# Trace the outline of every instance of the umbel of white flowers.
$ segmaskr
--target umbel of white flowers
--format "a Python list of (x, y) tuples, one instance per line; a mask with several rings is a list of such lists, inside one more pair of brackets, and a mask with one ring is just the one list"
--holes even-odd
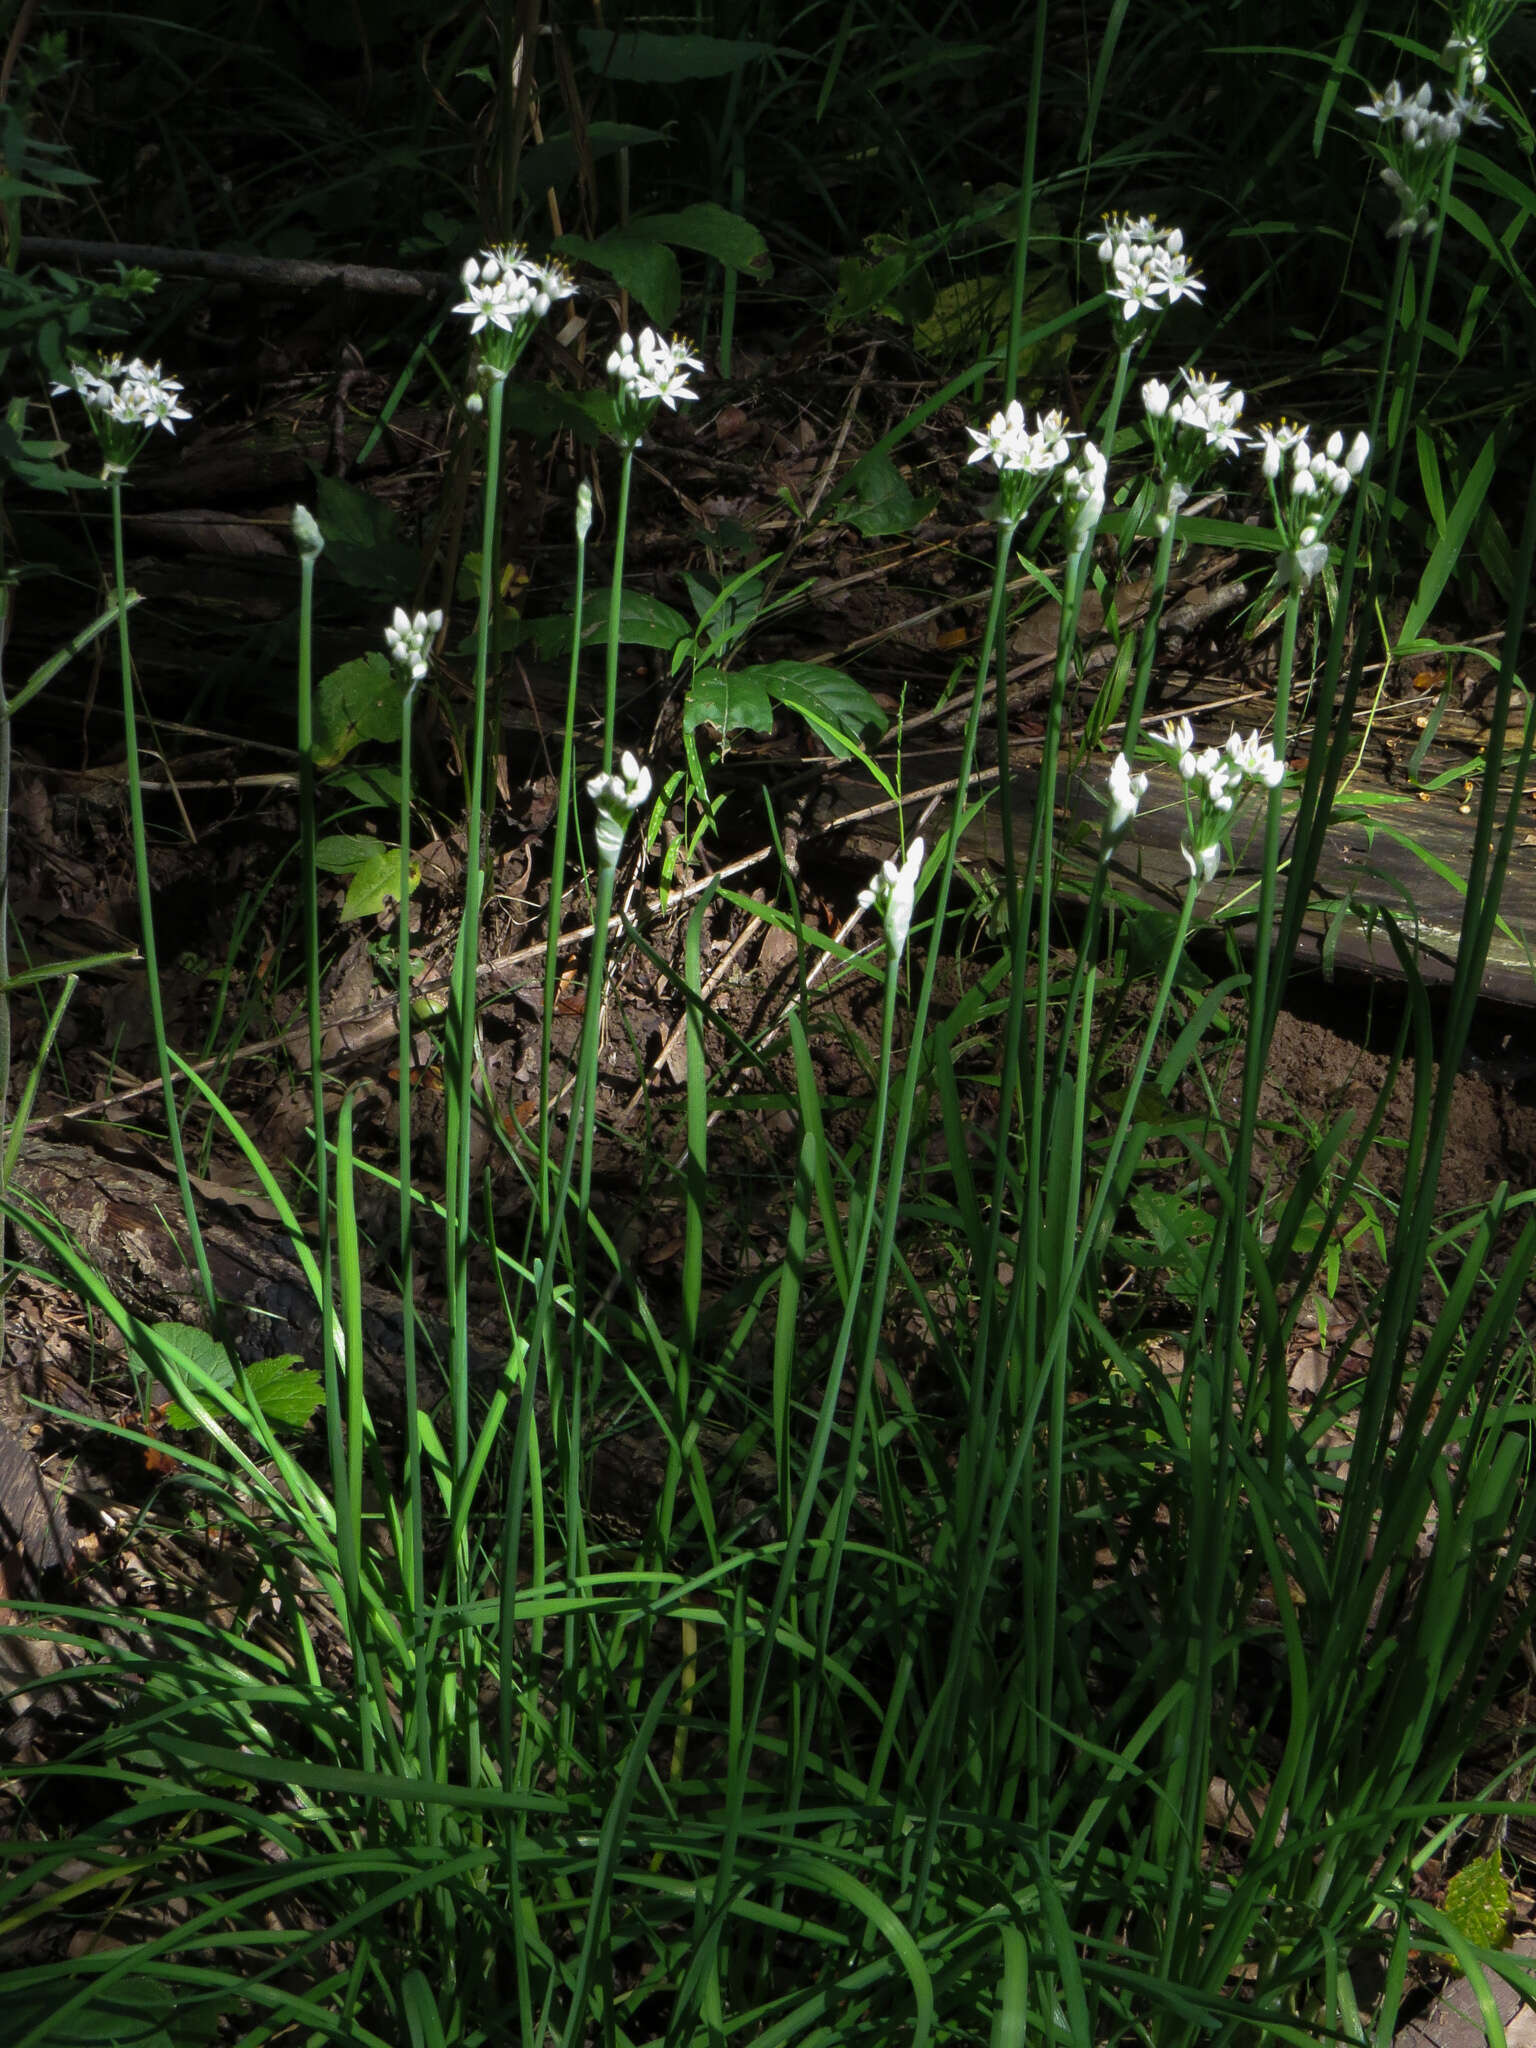
[(638, 449), (659, 405), (674, 411), (679, 402), (695, 402), (699, 394), (689, 387), (688, 372), (704, 370), (703, 362), (691, 353), (691, 343), (676, 336), (665, 341), (647, 326), (636, 339), (625, 332), (607, 360), (606, 369), (612, 384), (615, 419), (615, 437), (621, 447), (631, 450)]
[(1177, 394), (1155, 377), (1144, 382), (1140, 390), (1160, 475), (1160, 487), (1151, 520), (1154, 533), (1165, 534), (1215, 456), (1237, 454), (1249, 437), (1236, 427), (1246, 402), (1242, 391), (1232, 392), (1229, 383), (1186, 368), (1180, 372), (1186, 390)]
[(632, 752), (626, 751), (622, 756), (618, 772), (594, 775), (587, 783), (587, 794), (596, 807), (596, 836), (599, 867), (610, 872), (616, 867), (631, 818), (651, 794), (652, 780), (649, 769), (640, 765)]
[(1044, 481), (1071, 458), (1071, 439), (1061, 412), (1053, 410), (1039, 414), (1036, 427), (1031, 431), (1022, 404), (1013, 399), (1005, 410), (995, 413), (984, 429), (967, 427), (966, 432), (976, 445), (967, 460), (970, 465), (990, 460), (998, 473), (999, 493), (997, 516), (1000, 524), (1016, 525), (1023, 519)]
[(384, 629), (385, 645), (392, 664), (405, 684), (413, 685), (423, 680), (429, 672), (428, 654), (432, 641), (441, 630), (444, 622), (443, 611), (417, 612), (413, 617), (397, 606), (391, 624)]
[[(1426, 83), (1408, 96), (1395, 79), (1384, 93), (1373, 93), (1370, 104), (1356, 108), (1357, 115), (1379, 124), (1374, 146), (1381, 163), (1380, 178), (1398, 202), (1398, 216), (1388, 231), (1389, 238), (1434, 232), (1444, 167), (1466, 125), (1499, 126), (1495, 118), (1475, 96), (1451, 91), (1444, 111), (1433, 108), (1431, 87)], [(1469, 66), (1470, 83), (1479, 84), (1475, 62)]]
[[(1191, 721), (1182, 717), (1147, 735), (1149, 746), (1175, 762), (1184, 788), (1187, 827), (1180, 850), (1192, 877), (1208, 883), (1218, 873), (1223, 848), (1245, 796), (1259, 789), (1278, 789), (1288, 771), (1269, 743), (1261, 741), (1256, 730), (1243, 737), (1234, 729), (1221, 748), (1208, 746), (1196, 752)], [(1124, 753), (1118, 754), (1109, 773), (1109, 810), (1106, 816), (1103, 855), (1106, 859), (1135, 816), (1150, 781), (1145, 772), (1134, 772)]]
[(924, 839), (919, 835), (912, 840), (902, 862), (886, 859), (870, 884), (861, 890), (857, 900), (862, 909), (875, 910), (882, 920), (885, 941), (892, 957), (899, 958), (905, 948), (914, 912), (917, 889), (925, 854)]
[(1142, 312), (1158, 312), (1186, 297), (1197, 300), (1205, 286), (1184, 255), (1182, 230), (1160, 228), (1153, 216), (1128, 216), (1115, 213), (1104, 216), (1101, 230), (1088, 238), (1104, 268), (1107, 295), (1119, 302), (1121, 318), (1129, 324)]
[(1370, 442), (1361, 431), (1346, 448), (1341, 432), (1332, 433), (1319, 451), (1309, 447), (1309, 428), (1282, 419), (1277, 426), (1260, 425), (1256, 438), (1262, 448), (1261, 469), (1269, 489), (1275, 521), (1283, 543), (1276, 565), (1276, 579), (1282, 586), (1294, 581), (1305, 587), (1327, 564), (1326, 532), (1350, 488), (1363, 472), (1370, 455)]
[(470, 333), (478, 345), (474, 385), (465, 403), (472, 412), (480, 410), (485, 386), (505, 380), (515, 366), (536, 326), (555, 304), (575, 295), (575, 281), (558, 261), (543, 263), (533, 260), (519, 244), (486, 249), (466, 262), (460, 274), (466, 297), (451, 310), (470, 319)]
[(159, 425), (174, 434), (176, 421), (192, 417), (179, 403), (183, 387), (179, 382), (164, 376), (158, 363), (150, 365), (136, 358), (125, 365), (117, 354), (90, 361), (73, 362), (65, 378), (51, 386), (54, 396), (72, 392), (83, 400), (103, 455), (102, 480), (107, 481), (124, 476), (153, 428)]

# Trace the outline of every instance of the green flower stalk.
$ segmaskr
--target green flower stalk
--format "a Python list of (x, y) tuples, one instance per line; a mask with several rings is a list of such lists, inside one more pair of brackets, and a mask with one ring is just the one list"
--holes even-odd
[(617, 689), (619, 630), (633, 460), (659, 407), (676, 411), (677, 404), (696, 401), (698, 394), (689, 387), (689, 374), (705, 367), (691, 352), (691, 344), (675, 336), (665, 342), (648, 326), (637, 339), (623, 333), (605, 365), (612, 385), (613, 436), (622, 453), (605, 658), (605, 705), (602, 760), (603, 775), (612, 771)]
[(54, 386), (55, 394), (72, 390), (81, 397), (104, 457), (101, 475), (110, 490), (124, 734), (142, 948), (161, 1088), (181, 1202), (207, 1313), (216, 1330), (221, 1313), (193, 1199), (175, 1098), (158, 959), (137, 736), (137, 714), (130, 653), (121, 489), (131, 464), (157, 425), (174, 434), (176, 420), (191, 417), (178, 403), (182, 386), (138, 358), (125, 365), (114, 355), (96, 363), (76, 362), (67, 381)]
[(468, 1284), (472, 1236), (469, 1188), (475, 1069), (480, 922), (483, 893), (482, 837), (492, 593), (495, 586), (504, 386), (540, 320), (559, 302), (574, 295), (575, 283), (558, 264), (540, 264), (514, 246), (490, 248), (466, 263), (461, 273), (466, 296), (453, 310), (469, 319), (475, 354), (467, 410), (486, 413), (487, 436), (473, 707), (467, 741), (468, 785), (465, 888), (449, 1012), (449, 1052), (446, 1101), (448, 1170), (446, 1184), (452, 1342), (449, 1367), (452, 1461), (456, 1475), (465, 1469), (469, 1446), (468, 1345)]

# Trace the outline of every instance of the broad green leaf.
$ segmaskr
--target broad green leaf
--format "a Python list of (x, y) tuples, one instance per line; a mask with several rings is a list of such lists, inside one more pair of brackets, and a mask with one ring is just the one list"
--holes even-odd
[[(619, 618), (620, 644), (670, 650), (681, 640), (688, 637), (691, 629), (687, 620), (674, 609), (646, 593), (625, 589), (621, 595)], [(539, 657), (548, 659), (570, 651), (573, 615), (563, 614), (556, 617), (534, 621), (524, 628), (524, 637)], [(582, 644), (603, 644), (608, 630), (609, 592), (601, 591), (589, 594), (583, 605)]]
[[(298, 1428), (306, 1426), (324, 1395), (318, 1375), (309, 1370), (295, 1370), (302, 1364), (298, 1354), (286, 1354), (256, 1361), (246, 1368), (246, 1383), (259, 1410), (276, 1426)], [(164, 1322), (154, 1327), (153, 1334), (197, 1368), (215, 1388), (232, 1389), (236, 1380), (235, 1367), (228, 1350), (203, 1329)], [(169, 1427), (190, 1431), (200, 1426), (196, 1417), (178, 1401), (168, 1402), (164, 1419)]]
[(692, 33), (673, 34), (651, 31), (608, 31), (586, 28), (579, 33), (588, 60), (604, 79), (653, 84), (671, 84), (683, 81), (727, 76), (773, 54), (773, 44)]
[(386, 658), (381, 651), (372, 651), (334, 670), (321, 680), (315, 698), (315, 758), (319, 767), (335, 766), (358, 745), (368, 742), (399, 743), (402, 713), (400, 687)]
[(868, 539), (909, 532), (929, 516), (937, 502), (936, 496), (917, 498), (888, 453), (882, 453), (877, 462), (861, 466), (854, 480), (854, 502), (840, 509), (840, 516)]
[(398, 591), (415, 587), (419, 565), (417, 550), (398, 540), (399, 516), (394, 509), (356, 486), (316, 472), (317, 488), (315, 515), (326, 543), (326, 570), (354, 588), (397, 601)]
[(247, 1368), (247, 1382), (263, 1415), (276, 1427), (301, 1428), (308, 1424), (324, 1398), (322, 1381), (317, 1371), (301, 1369), (302, 1361), (296, 1353), (256, 1361)]
[[(399, 848), (386, 846), (357, 867), (351, 878), (340, 914), (343, 923), (377, 915), (389, 904), (398, 903), (400, 871)], [(420, 878), (419, 864), (412, 858), (409, 870), (409, 887), (414, 890)]]
[(671, 327), (681, 301), (681, 276), (676, 256), (666, 243), (636, 229), (615, 228), (595, 240), (571, 234), (560, 236), (553, 246), (560, 255), (582, 259), (605, 271), (622, 288), (639, 302), (656, 326)]
[(175, 1350), (203, 1373), (216, 1385), (227, 1386), (233, 1383), (233, 1366), (227, 1348), (201, 1327), (164, 1322), (152, 1326), (151, 1334), (159, 1341)]
[(697, 676), (687, 696), (684, 711), (684, 727), (691, 732), (701, 724), (714, 725), (726, 739), (738, 731), (771, 732), (774, 713), (766, 690), (754, 670), (731, 672), (706, 670)]
[[(563, 189), (575, 180), (582, 156), (568, 130), (547, 137), (524, 154), (519, 165), (519, 186), (525, 193), (541, 195), (548, 188)], [(630, 124), (600, 121), (589, 124), (583, 136), (583, 148), (593, 159), (600, 160), (623, 148), (632, 148), (666, 139), (660, 130)]]
[(374, 769), (345, 771), (332, 778), (333, 786), (344, 791), (365, 807), (386, 806), (398, 809), (401, 790), (400, 776), (396, 769), (379, 767)]
[(315, 853), (316, 865), (324, 872), (334, 874), (351, 874), (376, 855), (380, 847), (378, 839), (366, 834), (332, 834), (323, 836), (316, 844)]
[(670, 246), (687, 248), (711, 257), (725, 267), (763, 279), (772, 276), (772, 264), (763, 235), (748, 220), (708, 200), (671, 213), (647, 215), (631, 223), (632, 231), (642, 232)]
[(737, 681), (749, 678), (761, 685), (771, 696), (817, 724), (832, 745), (838, 740), (857, 741), (871, 728), (883, 731), (887, 723), (886, 716), (866, 689), (841, 670), (828, 666), (787, 660), (754, 666), (738, 672)]
[(506, 431), (523, 433), (535, 438), (545, 438), (564, 431), (573, 432), (584, 445), (595, 445), (600, 431), (585, 405), (574, 395), (543, 384), (530, 383), (520, 380), (510, 381), (503, 392), (503, 424)]
[(1460, 1934), (1480, 1947), (1497, 1949), (1509, 1940), (1508, 1918), (1511, 1902), (1510, 1886), (1502, 1871), (1497, 1852), (1465, 1866), (1450, 1879), (1445, 1892), (1444, 1911)]

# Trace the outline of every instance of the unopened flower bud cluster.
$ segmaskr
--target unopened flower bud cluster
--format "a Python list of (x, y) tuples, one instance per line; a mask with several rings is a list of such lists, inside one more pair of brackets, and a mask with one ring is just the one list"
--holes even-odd
[(443, 627), (444, 616), (441, 610), (417, 612), (413, 617), (397, 606), (391, 624), (385, 627), (384, 638), (389, 658), (405, 682), (413, 685), (423, 680), (429, 672), (428, 654), (433, 640)]
[(1184, 254), (1182, 229), (1161, 229), (1152, 216), (1105, 215), (1101, 231), (1090, 239), (1105, 270), (1107, 293), (1120, 303), (1121, 317), (1128, 322), (1144, 312), (1157, 312), (1185, 297), (1196, 299), (1206, 287)]
[[(1451, 91), (1444, 111), (1434, 108), (1432, 89), (1426, 82), (1408, 96), (1395, 79), (1385, 92), (1372, 94), (1371, 103), (1355, 110), (1363, 118), (1380, 124), (1375, 146), (1382, 163), (1380, 177), (1398, 202), (1398, 217), (1388, 231), (1390, 237), (1432, 233), (1437, 223), (1440, 191), (1446, 160), (1458, 143), (1465, 125), (1498, 126), (1496, 119), (1477, 98)], [(1475, 64), (1468, 69), (1472, 84), (1479, 83)]]
[(886, 859), (870, 884), (860, 891), (857, 901), (862, 909), (873, 910), (880, 916), (887, 946), (892, 957), (899, 958), (905, 948), (915, 908), (916, 893), (925, 854), (924, 840), (919, 836), (912, 840), (902, 862)]
[(618, 772), (597, 775), (589, 779), (586, 792), (598, 811), (595, 829), (599, 866), (610, 871), (616, 867), (631, 818), (651, 794), (652, 780), (649, 768), (641, 766), (632, 752), (625, 751)]
[(1084, 440), (1076, 453), (1074, 462), (1063, 473), (1059, 489), (1059, 497), (1067, 522), (1067, 547), (1070, 554), (1080, 554), (1090, 545), (1104, 510), (1107, 475), (1107, 461), (1101, 450), (1092, 441)]
[(183, 386), (163, 374), (158, 363), (150, 365), (137, 358), (125, 364), (117, 354), (92, 362), (74, 362), (65, 378), (51, 386), (54, 396), (74, 392), (85, 403), (104, 456), (102, 479), (124, 476), (149, 432), (157, 425), (174, 434), (176, 421), (192, 417), (179, 403)]

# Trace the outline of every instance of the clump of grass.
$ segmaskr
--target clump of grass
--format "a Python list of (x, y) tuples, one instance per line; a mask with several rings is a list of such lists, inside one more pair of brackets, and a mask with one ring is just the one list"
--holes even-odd
[[(1455, 1776), (1521, 1640), (1513, 1583), (1536, 1513), (1523, 1473), (1520, 1305), (1536, 1251), (1530, 1199), (1502, 1189), (1456, 1243), (1437, 1235), (1436, 1174), (1533, 740), (1528, 718), (1510, 797), (1491, 741), (1455, 983), (1437, 1029), (1402, 928), (1415, 1175), (1382, 1233), (1382, 1279), (1339, 1354), (1370, 1360), (1298, 1415), (1286, 1384), (1290, 1342), (1363, 1184), (1373, 1130), (1334, 1125), (1260, 1230), (1249, 1200), (1263, 1069), (1360, 690), (1364, 642), (1407, 436), (1457, 138), (1449, 138), (1434, 196), (1411, 192), (1368, 419), (1329, 430), (1243, 427), (1243, 396), (1203, 371), (1141, 381), (1141, 435), (1119, 424), (1150, 330), (1202, 287), (1176, 232), (1135, 216), (1094, 237), (1116, 336), (1112, 389), (1090, 435), (1004, 399), (972, 443), (995, 488), (996, 568), (959, 767), (963, 813), (1015, 556), (1059, 580), (1062, 617), (1040, 769), (1047, 793), (1066, 764), (1078, 618), (1101, 537), (1155, 542), (1152, 595), (1124, 703), (1098, 707), (1098, 731), (1125, 714), (1072, 959), (1051, 951), (1067, 871), (1048, 798), (1005, 875), (1002, 955), (939, 1017), (958, 834), (903, 847), (860, 899), (881, 925), (875, 956), (835, 949), (881, 996), (872, 1088), (852, 1141), (832, 1135), (816, 1079), (809, 976), (785, 1021), (790, 1092), (766, 1041), (734, 1048), (793, 1120), (778, 1249), (734, 1296), (705, 1301), (720, 1104), (696, 904), (674, 976), (687, 1013), (679, 1315), (664, 1328), (592, 1206), (598, 1046), (610, 961), (641, 938), (613, 908), (651, 770), (615, 745), (611, 678), (601, 765), (589, 781), (594, 939), (564, 1149), (543, 1117), (523, 1246), (497, 1244), (471, 1197), (470, 1131), (485, 1108), (477, 1036), (483, 758), (503, 392), (533, 325), (567, 282), (515, 250), (488, 251), (465, 276), (486, 434), (484, 527), (464, 900), (445, 1048), (449, 1156), (441, 1206), (413, 1186), (409, 1115), (409, 801), (401, 805), (399, 1247), (407, 1417), (398, 1460), (363, 1376), (362, 1261), (351, 1097), (329, 1127), (320, 1060), (317, 907), (308, 909), (318, 1246), (308, 1244), (260, 1152), (206, 1083), (190, 1083), (275, 1203), (323, 1312), (327, 1459), (313, 1471), (240, 1372), (210, 1372), (203, 1348), (137, 1322), (53, 1224), (6, 1205), (201, 1429), (176, 1482), (184, 1510), (236, 1532), (248, 1588), (232, 1619), (148, 1599), (128, 1617), (54, 1606), (45, 1618), (113, 1708), (69, 1760), (20, 1769), (32, 1838), (0, 1850), (0, 1935), (90, 1915), (110, 1938), (8, 1973), (17, 2045), (86, 2038), (394, 2043), (993, 2040), (1086, 2043), (1389, 2038), (1421, 1927), (1475, 1971), (1522, 1966), (1414, 1895), (1413, 1872), (1473, 1812)], [(1212, 746), (1146, 716), (1163, 598), (1189, 497), (1257, 449), (1274, 525), (1233, 531), (1271, 557), (1280, 678), (1273, 731)], [(1186, 1269), (1177, 1367), (1110, 1311), (1115, 1236), (1169, 1131), (1145, 1111), (1203, 1073), (1217, 1015), (1236, 997), (1247, 1043), (1239, 1102), (1173, 1134), (1210, 1230)], [(1116, 954), (1115, 870), (1157, 775), (1185, 802), (1187, 883), (1115, 1097), (1099, 1087), (1098, 1028)], [(1242, 804), (1260, 808), (1264, 851), (1253, 959), (1193, 992), (1180, 969)], [(598, 1389), (624, 1391), (661, 1465), (647, 1524), (615, 1539), (593, 1494)], [(687, 396), (688, 347), (655, 339), (613, 354), (622, 478), (654, 407)], [(914, 1134), (933, 1125), (947, 1134), (950, 1177), (916, 1219), (968, 1279), (963, 1320), (914, 1253)], [(449, 1355), (422, 1371), (410, 1275), (429, 1219), (446, 1245)], [(500, 1378), (471, 1395), (469, 1280), (492, 1275), (506, 1307)], [(1286, 773), (1293, 671), (1306, 628), (1321, 637), (1306, 775)], [(989, 1152), (969, 1156), (964, 1047), (987, 1042), (1000, 1117)], [(408, 703), (440, 619), (400, 613), (390, 643)], [(903, 1376), (892, 1332), (915, 1323), (948, 1383), (941, 1402)], [(772, 1458), (773, 1500), (733, 1519), (731, 1483), (757, 1444)], [(574, 644), (550, 943), (575, 804)], [(1512, 562), (1513, 619), (1523, 618), (1536, 533), (1536, 490)], [(1515, 695), (1519, 628), (1510, 626), (1492, 731), (1505, 734)], [(1428, 1325), (1421, 1294), (1432, 1246), (1448, 1293)], [(581, 503), (573, 642), (579, 643), (589, 503)], [(311, 753), (308, 666), (299, 675), (301, 751)], [(546, 1033), (539, 1102), (560, 1092)], [(1407, 360), (1393, 356), (1412, 279)], [(299, 522), (307, 594), (318, 551)]]

